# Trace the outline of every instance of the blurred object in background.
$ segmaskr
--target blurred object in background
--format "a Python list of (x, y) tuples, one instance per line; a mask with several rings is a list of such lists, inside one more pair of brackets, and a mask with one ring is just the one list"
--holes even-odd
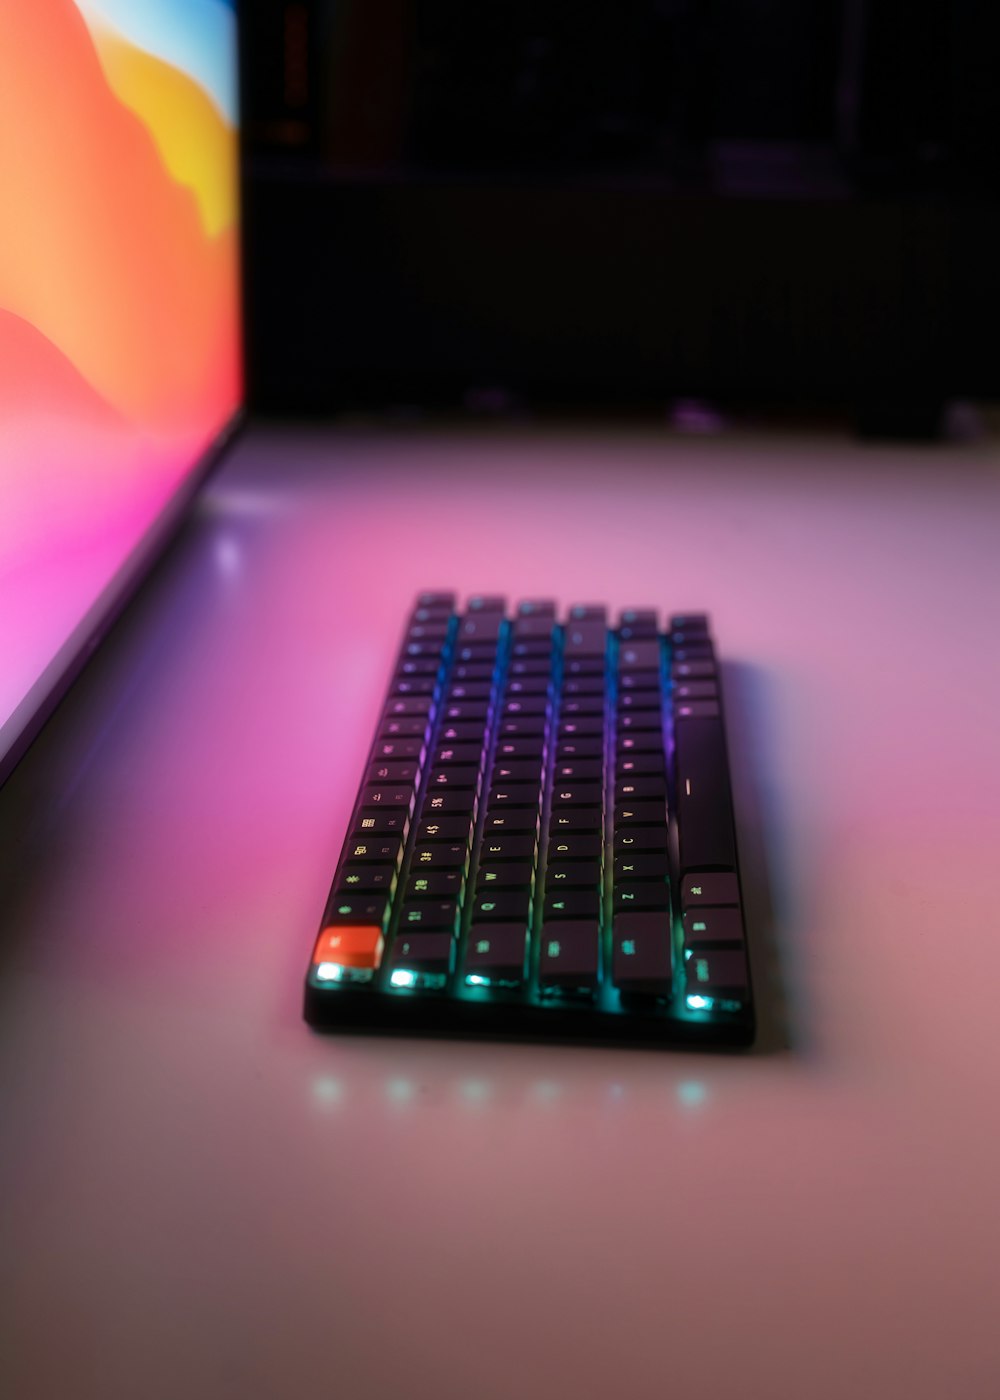
[(864, 432), (926, 436), (937, 432), (947, 400), (996, 395), (993, 329), (1000, 310), (994, 251), (1000, 231), (1000, 97), (993, 71), (1000, 46), (1000, 11), (984, 2), (907, 4), (896, 0), (654, 0), (582, 5), (522, 0), (471, 6), (449, 0), (259, 0), (245, 7), (250, 378), (254, 405), (269, 411), (321, 412), (398, 402), (458, 406), (475, 385), (500, 383), (517, 402), (612, 403), (698, 398), (848, 407)]

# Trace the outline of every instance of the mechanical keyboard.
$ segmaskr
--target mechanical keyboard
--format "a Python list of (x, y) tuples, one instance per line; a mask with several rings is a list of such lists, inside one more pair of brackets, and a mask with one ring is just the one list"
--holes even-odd
[(655, 610), (627, 609), (611, 627), (604, 606), (573, 605), (561, 623), (551, 601), (524, 601), (509, 615), (502, 597), (472, 597), (460, 612), (453, 593), (422, 593), (410, 615), (308, 971), (304, 1015), (311, 1026), (567, 1040), (747, 1045), (754, 1037), (754, 1020), (717, 659), (705, 615), (674, 615), (661, 632)]

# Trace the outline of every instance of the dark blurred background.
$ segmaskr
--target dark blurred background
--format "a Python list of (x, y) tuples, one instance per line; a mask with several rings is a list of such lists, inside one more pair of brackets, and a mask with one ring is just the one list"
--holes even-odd
[(360, 407), (628, 406), (682, 399), (848, 411), (863, 433), (932, 437), (948, 400), (998, 396), (1000, 185), (1000, 7), (995, 0), (608, 0), (605, 4), (518, 0), (252, 0), (242, 6), (250, 403), (262, 412), (329, 413)]

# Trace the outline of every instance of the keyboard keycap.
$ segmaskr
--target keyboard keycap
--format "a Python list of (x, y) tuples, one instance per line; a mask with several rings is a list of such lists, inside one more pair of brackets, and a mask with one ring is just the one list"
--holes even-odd
[(515, 622), (513, 628), (513, 635), (518, 640), (530, 637), (548, 639), (552, 637), (554, 622), (551, 617), (521, 617)]
[(615, 783), (614, 796), (615, 804), (630, 804), (651, 799), (661, 799), (665, 801), (666, 786), (664, 777), (653, 774), (623, 776)]
[(410, 818), (408, 810), (399, 808), (385, 808), (387, 809), (362, 811), (357, 816), (352, 835), (380, 835), (397, 834), (405, 836), (408, 830)]
[(434, 678), (441, 673), (441, 660), (431, 657), (423, 658), (412, 658), (408, 657), (399, 664), (396, 672), (397, 676), (422, 677)]
[(336, 926), (323, 928), (315, 946), (312, 963), (321, 967), (331, 965), (344, 968), (376, 970), (380, 965), (384, 948), (384, 935), (380, 925), (359, 924), (355, 925), (344, 924)]
[(503, 761), (495, 764), (492, 775), (493, 783), (499, 785), (506, 783), (525, 783), (540, 784), (543, 770), (543, 765), (541, 759), (527, 760)]
[(658, 625), (658, 613), (655, 609), (637, 608), (629, 608), (621, 611), (619, 618), (619, 626), (628, 626), (643, 625), (652, 627), (655, 632)]
[(444, 744), (437, 747), (434, 752), (433, 761), (435, 768), (446, 764), (465, 765), (471, 764), (478, 767), (482, 751), (482, 745), (466, 744)]
[(619, 713), (635, 711), (662, 711), (662, 696), (658, 690), (634, 690), (630, 689), (620, 692), (617, 703)]
[(474, 642), (495, 642), (503, 622), (503, 612), (483, 610), (474, 616), (467, 616), (459, 625), (458, 635), (460, 643), (464, 645)]
[(334, 884), (335, 892), (347, 895), (390, 893), (395, 889), (397, 874), (396, 864), (372, 865), (350, 862), (341, 869)]
[(499, 810), (506, 810), (514, 808), (537, 808), (540, 784), (536, 783), (509, 783), (499, 784), (490, 789), (487, 801), (487, 810), (491, 814)]
[(404, 808), (411, 811), (414, 798), (414, 788), (410, 783), (396, 786), (379, 786), (370, 784), (365, 787), (362, 794), (362, 805), (366, 807), (393, 808)]
[(369, 784), (392, 784), (399, 783), (412, 784), (416, 779), (418, 771), (418, 766), (415, 762), (397, 761), (375, 761), (369, 767), (367, 776)]
[(391, 951), (390, 962), (392, 968), (413, 973), (426, 973), (437, 974), (447, 977), (453, 968), (455, 941), (449, 933), (416, 933), (397, 936)]
[(467, 682), (489, 682), (494, 674), (495, 667), (488, 663), (460, 663), (453, 667), (451, 674), (452, 681)]
[(604, 751), (604, 735), (593, 735), (580, 737), (559, 741), (556, 748), (556, 757), (558, 761), (571, 761), (575, 759), (581, 759), (602, 760)]
[(548, 862), (565, 861), (593, 860), (601, 856), (604, 847), (603, 838), (598, 831), (584, 832), (562, 832), (558, 830), (550, 834), (547, 850)]
[(410, 866), (411, 872), (419, 871), (429, 873), (441, 870), (463, 868), (467, 863), (469, 858), (468, 843), (464, 841), (440, 842), (416, 846), (413, 851)]
[(423, 811), (428, 816), (436, 814), (444, 815), (462, 813), (473, 814), (476, 806), (475, 791), (462, 789), (453, 791), (428, 791), (425, 797)]
[(499, 727), (499, 735), (506, 740), (531, 736), (544, 736), (546, 728), (546, 719), (544, 715), (527, 715), (514, 718), (504, 717)]
[(531, 861), (509, 861), (507, 862), (491, 862), (481, 865), (478, 870), (476, 880), (476, 892), (488, 896), (491, 889), (515, 890), (531, 888), (534, 867)]
[(569, 861), (549, 861), (546, 873), (546, 888), (553, 891), (564, 889), (597, 889), (601, 880), (601, 863), (599, 859)]
[(615, 807), (615, 827), (636, 825), (640, 826), (653, 824), (666, 821), (666, 805), (664, 799), (660, 801), (629, 801)]
[(403, 839), (397, 836), (386, 839), (349, 839), (344, 852), (346, 860), (354, 864), (361, 862), (377, 864), (391, 864), (397, 867), (403, 850)]
[(718, 688), (715, 681), (688, 681), (674, 687), (673, 696), (675, 702), (683, 701), (688, 702), (703, 700), (713, 700), (718, 698)]
[(566, 627), (564, 643), (564, 651), (567, 658), (576, 659), (604, 657), (607, 645), (607, 631), (604, 621), (592, 620), (578, 621), (574, 619)]
[(692, 632), (703, 634), (709, 631), (709, 622), (708, 615), (703, 613), (689, 613), (687, 614), (671, 614), (669, 621), (669, 629), (671, 633), (679, 633), (686, 634)]
[(485, 838), (481, 850), (481, 859), (492, 864), (499, 861), (532, 861), (537, 843), (533, 834), (503, 834)]
[(414, 759), (421, 761), (424, 754), (424, 745), (422, 740), (410, 738), (401, 740), (387, 740), (376, 744), (374, 751), (374, 758), (395, 760)]
[(324, 921), (325, 925), (343, 927), (377, 926), (383, 929), (391, 906), (387, 896), (367, 896), (363, 895), (346, 897), (335, 894), (328, 903)]
[(394, 717), (384, 721), (379, 730), (379, 739), (383, 740), (425, 738), (429, 728), (428, 717)]
[(744, 941), (744, 928), (741, 910), (736, 906), (689, 908), (683, 916), (685, 946), (692, 948), (727, 945), (742, 945)]
[(456, 601), (456, 593), (449, 591), (425, 591), (418, 595), (416, 610), (437, 609), (453, 611)]
[(600, 918), (602, 899), (601, 892), (597, 890), (559, 890), (547, 888), (544, 901), (544, 917), (546, 922), (566, 919), (583, 920), (596, 920)]
[(463, 891), (465, 880), (465, 870), (460, 867), (432, 873), (418, 871), (410, 875), (406, 885), (405, 898), (409, 900), (428, 898), (440, 899), (445, 898), (459, 899)]
[(552, 793), (552, 809), (555, 813), (568, 807), (595, 806), (600, 804), (603, 796), (603, 789), (601, 783), (558, 783)]
[(559, 738), (567, 740), (583, 736), (604, 736), (604, 718), (596, 715), (560, 720), (557, 731)]
[(605, 709), (605, 702), (602, 696), (583, 696), (568, 699), (564, 698), (559, 711), (561, 719), (601, 716), (603, 721)]
[(487, 682), (473, 682), (459, 681), (450, 685), (446, 697), (446, 703), (450, 704), (459, 701), (488, 701), (492, 694), (492, 686)]
[(721, 719), (685, 719), (677, 724), (675, 741), (680, 859), (682, 873), (718, 867), (733, 869), (736, 864), (727, 758)]
[(539, 715), (545, 716), (549, 707), (548, 699), (543, 695), (528, 696), (522, 695), (511, 697), (504, 702), (502, 709), (503, 716), (513, 718), (518, 716)]
[(521, 890), (485, 891), (478, 891), (473, 905), (472, 918), (473, 927), (480, 923), (497, 921), (510, 923), (522, 919), (527, 924), (531, 900), (530, 890), (526, 888)]
[(420, 716), (428, 714), (433, 707), (433, 700), (427, 696), (402, 696), (391, 698), (385, 708), (384, 713), (387, 718)]
[(597, 759), (580, 759), (557, 763), (555, 768), (554, 779), (557, 784), (576, 782), (599, 782), (603, 775), (603, 762)]
[(576, 832), (593, 832), (602, 830), (603, 810), (599, 805), (582, 807), (566, 806), (557, 811), (553, 810), (550, 820), (549, 828), (550, 838), (562, 834)]
[(648, 881), (661, 882), (666, 881), (668, 874), (668, 863), (665, 850), (661, 853), (619, 856), (614, 859), (613, 870), (615, 883), (631, 883)]
[(681, 903), (684, 908), (707, 905), (738, 905), (740, 901), (738, 880), (735, 872), (711, 871), (689, 873), (683, 879), (681, 885)]
[(687, 1005), (691, 1010), (703, 1009), (704, 999), (729, 999), (741, 1002), (745, 1000), (749, 992), (746, 956), (743, 948), (707, 948), (696, 951), (685, 963)]
[(669, 917), (657, 912), (644, 911), (617, 914), (613, 922), (612, 949), (612, 974), (615, 985), (623, 992), (666, 996), (671, 992), (673, 977), (673, 960)]
[(450, 723), (477, 723), (485, 726), (489, 708), (486, 700), (463, 700), (446, 703), (443, 710), (444, 719)]
[(639, 754), (620, 754), (616, 755), (615, 772), (617, 777), (622, 778), (629, 774), (650, 773), (659, 774), (665, 771), (665, 760), (662, 752), (652, 752)]
[(713, 660), (703, 659), (683, 662), (674, 662), (671, 669), (671, 676), (674, 683), (692, 680), (707, 679), (716, 676), (716, 668)]
[(658, 826), (631, 826), (615, 832), (613, 843), (615, 856), (645, 853), (660, 853), (666, 856), (667, 844), (667, 830), (665, 825)]
[(705, 700), (679, 702), (675, 707), (675, 719), (680, 720), (693, 719), (703, 719), (718, 718), (721, 713), (718, 701)]
[(647, 670), (629, 670), (619, 675), (618, 683), (620, 692), (647, 692), (651, 690), (657, 690), (660, 684), (660, 674), (658, 670)]
[(393, 683), (391, 693), (398, 696), (415, 695), (431, 696), (437, 691), (437, 681), (432, 675), (424, 677), (405, 677)]
[(477, 787), (479, 778), (479, 767), (448, 764), (443, 764), (430, 772), (427, 778), (427, 792), (460, 789), (473, 789)]
[(659, 910), (665, 913), (669, 910), (669, 894), (666, 882), (647, 881), (615, 885), (613, 893), (613, 909), (616, 914), (641, 909)]
[(458, 902), (454, 899), (448, 900), (422, 900), (403, 903), (400, 910), (399, 933), (409, 933), (419, 930), (438, 930), (454, 933), (457, 927), (458, 911)]
[(550, 992), (592, 991), (598, 986), (600, 963), (600, 924), (595, 920), (562, 920), (544, 924), (541, 936), (539, 966), (539, 980), (543, 990)]
[(655, 753), (662, 756), (664, 752), (662, 733), (659, 729), (635, 732), (627, 732), (618, 736), (616, 747), (618, 756), (623, 757), (644, 753)]
[(563, 686), (563, 697), (570, 698), (589, 696), (598, 696), (603, 698), (606, 694), (606, 677), (599, 673), (592, 676), (584, 676), (574, 679), (567, 679)]
[(527, 944), (527, 928), (520, 922), (508, 923), (491, 923), (471, 930), (465, 947), (464, 970), (466, 981), (472, 985), (483, 984), (517, 985), (523, 981)]
[(514, 738), (501, 739), (496, 748), (496, 762), (502, 762), (513, 759), (525, 760), (530, 759), (542, 762), (545, 751), (544, 731), (537, 735)]
[(569, 679), (598, 676), (604, 677), (605, 671), (605, 659), (603, 654), (599, 654), (578, 656), (572, 655), (567, 656), (564, 662), (564, 675)]
[(537, 808), (521, 807), (519, 808), (501, 808), (487, 812), (484, 823), (484, 838), (510, 833), (522, 833), (533, 832), (537, 829), (538, 821)]
[(510, 679), (507, 685), (505, 693), (510, 699), (529, 696), (536, 697), (543, 697), (549, 694), (552, 684), (546, 675), (538, 675)]
[(659, 668), (661, 656), (661, 648), (658, 640), (645, 640), (641, 641), (629, 641), (619, 647), (618, 664), (620, 671), (655, 670)]
[(617, 728), (619, 735), (626, 735), (641, 731), (661, 732), (663, 723), (662, 712), (658, 710), (637, 710), (627, 711), (619, 715)]
[(415, 838), (419, 844), (446, 842), (450, 843), (467, 839), (469, 831), (469, 822), (467, 817), (459, 816), (435, 816), (431, 814), (418, 821)]
[(474, 743), (481, 751), (484, 729), (483, 724), (470, 722), (456, 723), (446, 722), (442, 727), (437, 737), (439, 744), (465, 744)]

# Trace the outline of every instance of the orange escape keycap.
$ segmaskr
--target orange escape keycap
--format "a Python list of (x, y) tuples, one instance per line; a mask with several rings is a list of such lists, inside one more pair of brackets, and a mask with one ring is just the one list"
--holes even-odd
[(380, 925), (343, 925), (324, 928), (317, 941), (313, 959), (313, 963), (332, 963), (347, 967), (373, 970), (379, 967), (384, 949), (384, 938)]

